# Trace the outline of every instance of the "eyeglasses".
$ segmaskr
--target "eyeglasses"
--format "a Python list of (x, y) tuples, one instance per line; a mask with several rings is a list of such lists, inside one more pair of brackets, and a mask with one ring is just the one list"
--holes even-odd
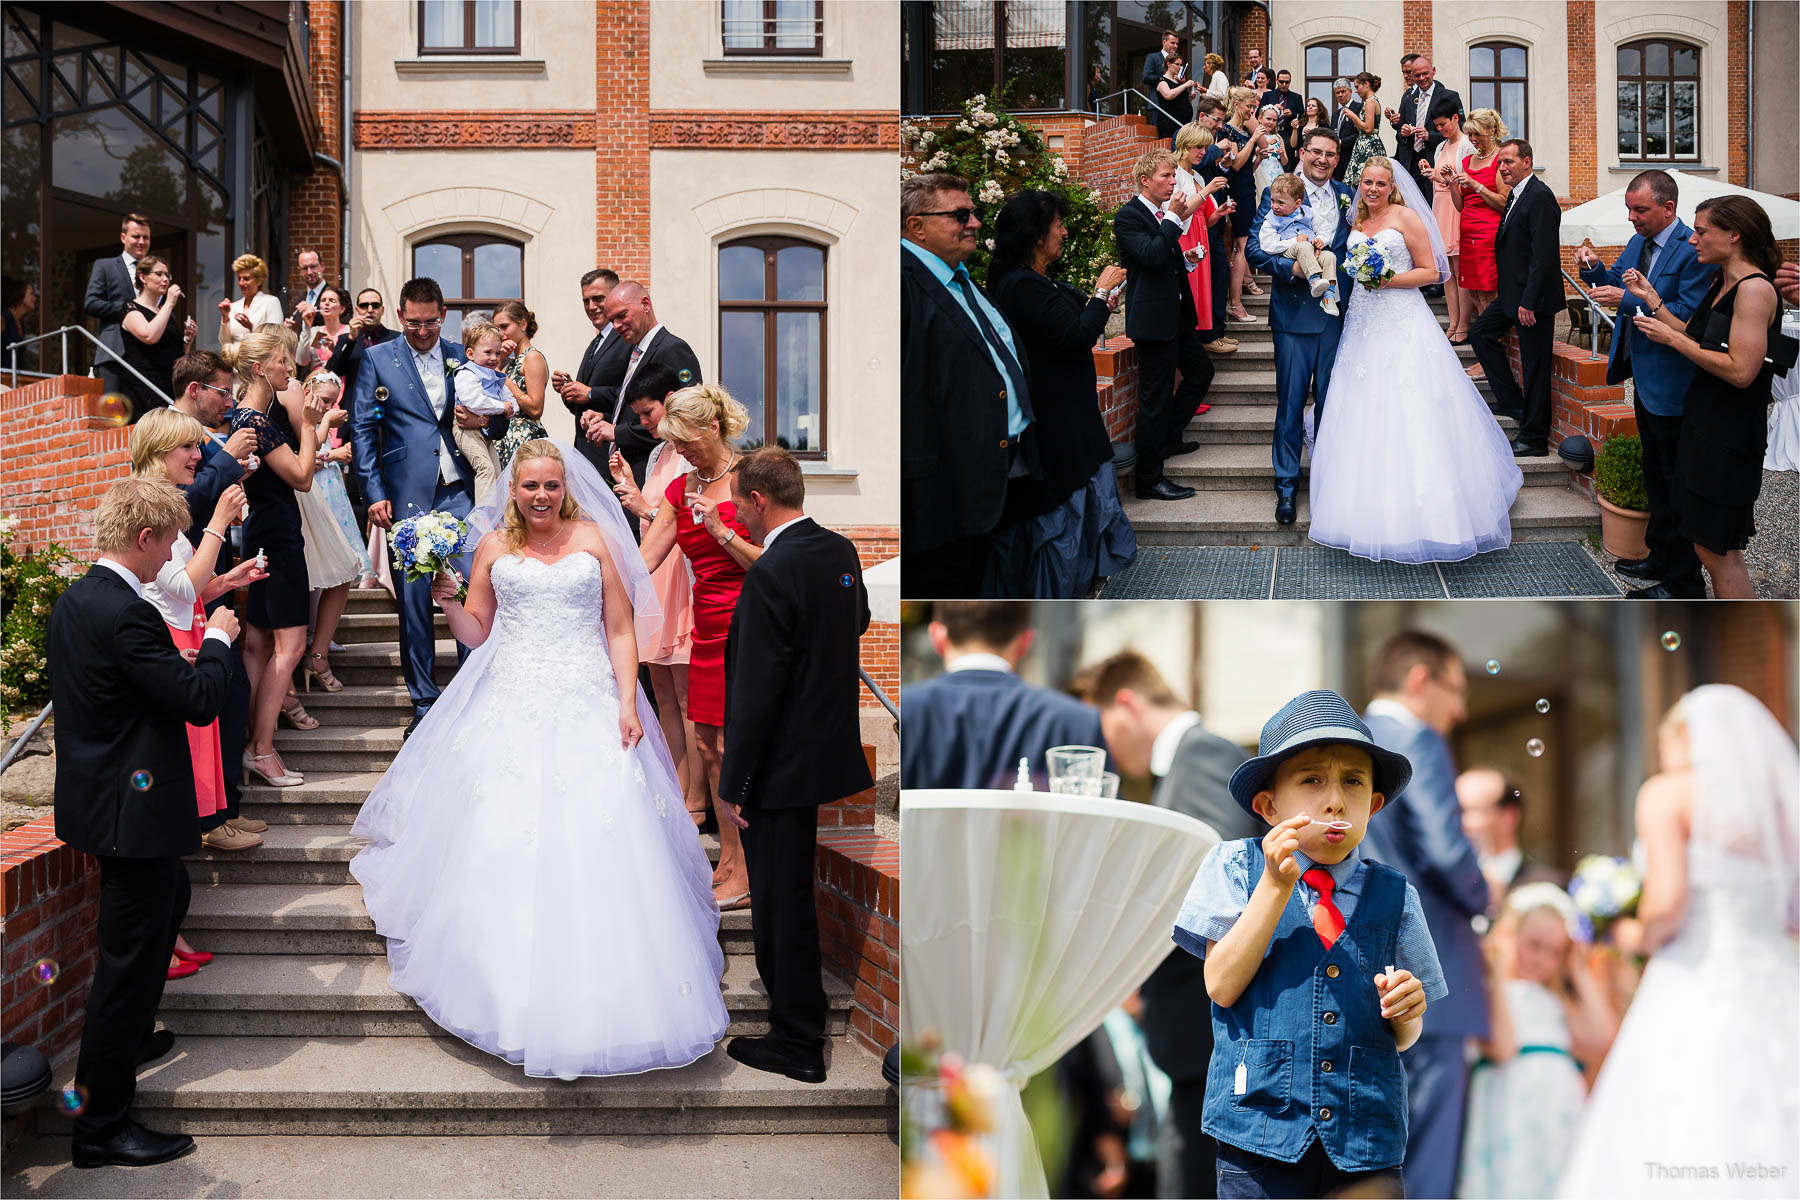
[(231, 393), (229, 388), (224, 388), (209, 384), (201, 383), (197, 385), (204, 390), (212, 391), (229, 398)]
[(971, 207), (962, 207), (951, 210), (941, 210), (916, 213), (912, 215), (925, 217), (942, 216), (952, 218), (958, 225), (966, 226), (975, 215), (975, 210)]
[(373, 302), (359, 302), (354, 306), (360, 310), (367, 310), (378, 309), (382, 307), (382, 301), (375, 301)]
[(443, 318), (423, 322), (417, 321), (403, 321), (402, 326), (405, 330), (420, 332), (435, 330), (443, 325)]

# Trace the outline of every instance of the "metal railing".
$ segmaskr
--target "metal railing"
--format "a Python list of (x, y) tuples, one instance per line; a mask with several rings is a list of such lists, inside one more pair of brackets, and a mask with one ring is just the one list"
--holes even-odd
[(862, 682), (889, 713), (897, 724), (900, 720), (900, 711), (895, 704), (872, 679), (864, 669), (859, 666), (858, 671)]
[(1184, 123), (1178, 119), (1149, 96), (1135, 88), (1128, 87), (1099, 98), (1095, 102), (1094, 109), (1095, 115), (1125, 115), (1122, 104), (1118, 114), (1104, 114), (1103, 109), (1108, 101), (1129, 96), (1135, 96), (1178, 127)]
[(1589, 310), (1589, 325), (1590, 361), (1599, 358), (1598, 346), (1599, 326), (1595, 320), (1604, 321), (1609, 330), (1616, 334), (1616, 321), (1606, 313), (1576, 279), (1564, 268), (1561, 272), (1563, 278), (1577, 293), (1586, 304)]
[(52, 705), (47, 703), (36, 717), (0, 758), (0, 774), (21, 754), (26, 746), (32, 741), (51, 713)]
[[(69, 374), (69, 335), (73, 333), (85, 338), (96, 348), (95, 368), (101, 361), (100, 354), (111, 360), (145, 387), (150, 394), (160, 398), (164, 405), (172, 405), (172, 398), (82, 325), (68, 325), (52, 331), (14, 342), (8, 348), (10, 359), (8, 369), (15, 375), (27, 375), (39, 378), (51, 378), (50, 372), (21, 372), (17, 365), (18, 351), (20, 347), (58, 337), (60, 341), (63, 375)], [(93, 377), (94, 369), (90, 367), (89, 376)], [(121, 331), (122, 336), (129, 336)]]

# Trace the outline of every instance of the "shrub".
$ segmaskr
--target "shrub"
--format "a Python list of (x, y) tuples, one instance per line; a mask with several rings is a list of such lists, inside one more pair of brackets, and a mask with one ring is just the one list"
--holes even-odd
[(80, 569), (79, 561), (54, 542), (41, 551), (15, 551), (10, 545), (0, 544), (0, 656), (0, 723), (39, 710), (49, 699), (46, 640), (50, 608), (73, 581), (72, 575), (59, 573), (60, 568)]
[(1643, 473), (1641, 439), (1636, 435), (1608, 437), (1596, 457), (1593, 476), (1596, 492), (1616, 507), (1642, 512), (1649, 508)]

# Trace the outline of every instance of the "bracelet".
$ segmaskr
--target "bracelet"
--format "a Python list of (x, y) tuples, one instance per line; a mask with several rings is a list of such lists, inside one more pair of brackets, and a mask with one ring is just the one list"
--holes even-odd
[(737, 537), (735, 530), (728, 529), (726, 537), (719, 540), (719, 544), (723, 547), (729, 546)]
[(1665, 306), (1663, 300), (1659, 296), (1656, 306), (1645, 310), (1645, 315), (1653, 317)]
[(208, 526), (203, 529), (203, 535), (211, 535), (219, 539), (222, 543), (227, 543), (227, 539), (225, 535)]

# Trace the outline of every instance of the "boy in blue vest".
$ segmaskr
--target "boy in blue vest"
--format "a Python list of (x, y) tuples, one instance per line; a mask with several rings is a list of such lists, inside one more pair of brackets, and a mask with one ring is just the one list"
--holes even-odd
[(1406, 1084), (1399, 1053), (1420, 1037), (1426, 1004), (1448, 993), (1415, 890), (1397, 870), (1362, 858), (1358, 849), (1370, 818), (1410, 781), (1410, 761), (1377, 745), (1355, 709), (1333, 691), (1309, 691), (1290, 700), (1263, 728), (1258, 755), (1237, 768), (1228, 786), (1236, 803), (1271, 826), (1267, 836), (1220, 843), (1205, 859), (1184, 902), (1172, 936), (1178, 945), (1203, 959), (1215, 1037), (1202, 1128), (1218, 1142), (1218, 1197), (1301, 1197), (1331, 1195), (1349, 1189), (1362, 1196), (1401, 1196), (1407, 1117)]

